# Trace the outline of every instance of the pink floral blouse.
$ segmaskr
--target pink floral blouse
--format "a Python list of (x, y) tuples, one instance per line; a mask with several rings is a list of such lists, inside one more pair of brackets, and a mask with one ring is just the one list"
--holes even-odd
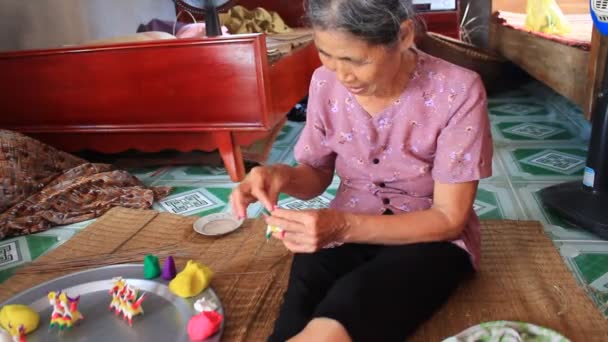
[[(478, 74), (416, 50), (418, 61), (412, 79), (400, 98), (373, 118), (360, 106), (355, 98), (337, 79), (334, 73), (323, 67), (316, 70), (311, 81), (306, 125), (295, 149), (296, 160), (300, 163), (327, 170), (335, 170), (341, 181), (337, 194), (330, 206), (334, 209), (357, 213), (382, 214), (387, 208), (396, 213), (428, 209), (433, 204), (433, 182), (456, 183), (477, 180), (490, 176), (493, 152), (485, 90)], [(474, 265), (478, 268), (480, 249), (479, 219), (473, 212), (463, 234), (453, 242), (470, 253)]]

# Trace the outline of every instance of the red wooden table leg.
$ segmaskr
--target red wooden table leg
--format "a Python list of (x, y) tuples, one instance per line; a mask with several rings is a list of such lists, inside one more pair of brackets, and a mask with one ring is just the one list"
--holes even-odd
[(245, 175), (245, 171), (244, 162), (241, 151), (240, 146), (237, 145), (232, 132), (228, 131), (222, 131), (218, 132), (213, 132), (213, 137), (218, 148), (226, 169), (232, 181), (237, 182), (241, 181)]

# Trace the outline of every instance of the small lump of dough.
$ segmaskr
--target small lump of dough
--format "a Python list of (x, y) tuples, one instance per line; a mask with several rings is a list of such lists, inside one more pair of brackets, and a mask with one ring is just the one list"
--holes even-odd
[(37, 329), (40, 319), (39, 314), (26, 305), (14, 304), (6, 305), (0, 310), (0, 325), (6, 330), (10, 331), (11, 327), (18, 330), (21, 325), (24, 326), (26, 334), (28, 334)]
[(212, 270), (206, 266), (192, 260), (189, 260), (183, 270), (179, 273), (176, 276), (169, 284), (169, 289), (176, 295), (185, 298), (196, 296), (209, 286), (213, 274)]
[(9, 332), (5, 330), (0, 328), (0, 342), (14, 342), (14, 340), (10, 333)]

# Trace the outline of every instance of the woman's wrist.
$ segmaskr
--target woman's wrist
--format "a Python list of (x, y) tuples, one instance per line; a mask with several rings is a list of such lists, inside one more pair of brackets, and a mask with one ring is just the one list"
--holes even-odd
[(279, 185), (279, 192), (286, 192), (287, 188), (292, 181), (292, 175), (293, 167), (285, 164), (275, 164), (270, 166), (271, 170), (277, 177)]
[(362, 219), (360, 215), (348, 212), (343, 212), (343, 230), (341, 234), (341, 242), (346, 243), (351, 243), (356, 242), (356, 237), (358, 233), (357, 231), (361, 224), (361, 219)]

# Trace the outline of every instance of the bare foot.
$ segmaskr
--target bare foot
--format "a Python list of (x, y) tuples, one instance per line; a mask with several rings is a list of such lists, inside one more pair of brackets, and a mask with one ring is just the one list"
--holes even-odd
[(327, 318), (315, 318), (309, 322), (305, 328), (297, 335), (290, 339), (289, 342), (307, 342), (311, 341), (320, 342), (326, 341), (337, 342), (350, 342), (352, 341), (348, 333), (341, 323), (335, 320)]

